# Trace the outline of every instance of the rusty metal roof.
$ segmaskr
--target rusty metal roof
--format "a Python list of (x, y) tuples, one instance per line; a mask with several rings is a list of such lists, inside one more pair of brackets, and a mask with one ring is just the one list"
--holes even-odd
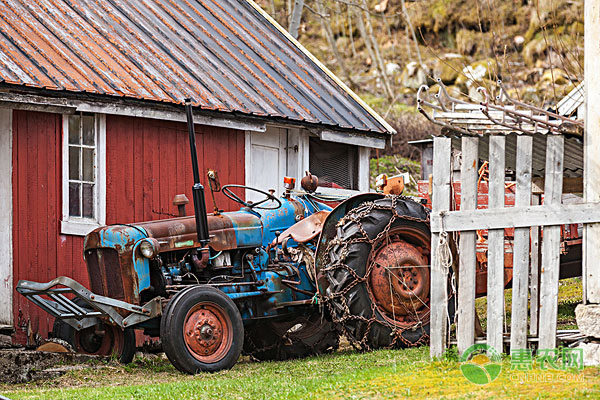
[(262, 117), (274, 117), (298, 122), (380, 133), (394, 133), (393, 129), (254, 3), (243, 0), (0, 0), (0, 82), (40, 89), (95, 94), (180, 104), (189, 96), (200, 109), (224, 112), (233, 112)]

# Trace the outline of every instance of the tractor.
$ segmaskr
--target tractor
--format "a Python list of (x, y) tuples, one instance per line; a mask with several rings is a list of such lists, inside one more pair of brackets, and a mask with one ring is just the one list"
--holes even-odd
[[(132, 361), (136, 348), (135, 329), (160, 340), (164, 352), (175, 367), (185, 373), (212, 372), (233, 367), (242, 352), (258, 360), (282, 360), (329, 352), (337, 348), (341, 332), (352, 338), (362, 337), (360, 345), (365, 348), (418, 344), (426, 342), (428, 326), (429, 237), (427, 208), (409, 199), (373, 193), (348, 198), (332, 209), (325, 200), (331, 200), (315, 193), (317, 178), (309, 175), (302, 179), (303, 191), (295, 190), (294, 178), (285, 178), (285, 192), (278, 198), (274, 193), (239, 185), (220, 185), (215, 171), (207, 172), (211, 192), (219, 191), (242, 207), (237, 211), (207, 213), (203, 187), (200, 183), (191, 104), (187, 101), (186, 108), (194, 180), (193, 193), (194, 215), (140, 223), (111, 225), (95, 229), (84, 238), (83, 255), (88, 270), (90, 289), (67, 277), (59, 277), (47, 283), (19, 281), (16, 290), (55, 317), (53, 335), (69, 342), (78, 352), (115, 356), (124, 363)], [(260, 201), (243, 200), (242, 191), (251, 191), (263, 196)]]

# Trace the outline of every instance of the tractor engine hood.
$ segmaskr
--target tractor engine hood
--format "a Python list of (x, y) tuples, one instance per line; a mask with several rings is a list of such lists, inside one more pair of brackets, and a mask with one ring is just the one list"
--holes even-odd
[[(209, 245), (214, 251), (230, 250), (242, 247), (258, 247), (262, 244), (263, 228), (260, 219), (251, 213), (243, 212), (231, 212), (222, 214), (207, 216), (210, 239)], [(196, 225), (194, 216), (185, 217), (138, 223), (134, 225), (145, 230), (149, 236), (158, 240), (161, 252), (189, 248), (202, 247), (197, 241)]]

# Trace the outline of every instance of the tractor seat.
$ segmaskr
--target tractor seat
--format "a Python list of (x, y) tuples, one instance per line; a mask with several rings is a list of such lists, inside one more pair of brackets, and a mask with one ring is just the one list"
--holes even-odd
[(276, 238), (272, 242), (270, 247), (273, 247), (284, 242), (289, 238), (298, 243), (305, 243), (313, 239), (320, 234), (324, 223), (330, 211), (319, 211), (295, 224), (283, 232)]

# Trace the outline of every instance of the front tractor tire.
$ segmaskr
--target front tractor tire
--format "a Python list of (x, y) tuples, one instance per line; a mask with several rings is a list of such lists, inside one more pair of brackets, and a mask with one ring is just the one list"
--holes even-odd
[(180, 371), (189, 374), (195, 374), (199, 372), (214, 372), (230, 368), (237, 362), (242, 349), (244, 338), (244, 329), (241, 316), (234, 302), (222, 291), (206, 285), (199, 285), (183, 291), (174, 296), (164, 309), (160, 328), (160, 336), (164, 352), (173, 365)]
[[(136, 350), (136, 340), (134, 330), (129, 328), (123, 330), (118, 326), (102, 322), (95, 325), (78, 331), (67, 323), (57, 318), (54, 323), (52, 335), (56, 338), (61, 339), (70, 344), (77, 353), (114, 357), (119, 360), (122, 364), (129, 364), (133, 360)], [(75, 299), (75, 303), (81, 307), (88, 308), (85, 302), (80, 299)]]
[(365, 350), (381, 348), (398, 348), (427, 344), (429, 338), (430, 318), (429, 299), (430, 277), (430, 236), (428, 210), (412, 200), (397, 196), (392, 196), (366, 203), (352, 210), (340, 220), (337, 226), (337, 237), (328, 244), (324, 272), (329, 284), (325, 297), (334, 321), (353, 345)]

